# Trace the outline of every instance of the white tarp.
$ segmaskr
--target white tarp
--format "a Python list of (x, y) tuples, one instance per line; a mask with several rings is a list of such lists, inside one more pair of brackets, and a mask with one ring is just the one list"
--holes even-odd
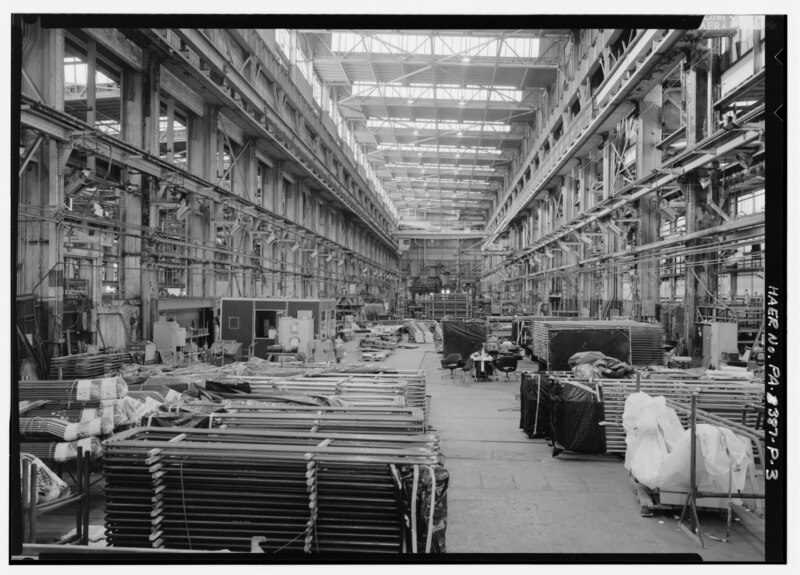
[[(690, 484), (691, 430), (684, 430), (675, 411), (667, 406), (664, 396), (654, 397), (638, 392), (627, 396), (623, 414), (623, 426), (626, 431), (626, 451), (625, 466), (639, 482), (649, 487), (667, 491), (689, 491)], [(696, 481), (699, 491), (727, 493), (731, 487), (734, 494), (744, 488), (751, 457), (751, 447), (748, 439), (736, 435), (729, 429), (707, 424), (696, 424), (697, 448)]]
[[(708, 492), (724, 493), (741, 491), (744, 487), (751, 458), (751, 448), (749, 440), (734, 434), (731, 430), (708, 424), (697, 424), (697, 449), (696, 482), (698, 490)], [(690, 484), (691, 435), (688, 429), (673, 450), (664, 459), (660, 467), (657, 482), (659, 489), (667, 491), (688, 491)]]
[(683, 434), (684, 430), (677, 415), (673, 409), (667, 407), (665, 397), (659, 396), (654, 398), (643, 392), (638, 392), (627, 396), (623, 413), (623, 426), (626, 432), (626, 448), (625, 466), (640, 483), (652, 488), (656, 487), (661, 463), (678, 442)]

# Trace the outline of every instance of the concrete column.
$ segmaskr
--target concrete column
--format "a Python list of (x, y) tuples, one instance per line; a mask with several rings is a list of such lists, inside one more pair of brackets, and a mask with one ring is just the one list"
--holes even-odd
[[(97, 113), (96, 108), (96, 66), (97, 62), (96, 45), (96, 41), (90, 38), (87, 42), (87, 83), (86, 88), (87, 98), (86, 105), (87, 109), (86, 116), (86, 123), (91, 126), (95, 126)], [(96, 163), (94, 155), (88, 155), (86, 161), (86, 167), (94, 172), (96, 169)]]
[(146, 152), (158, 157), (160, 152), (159, 132), (160, 126), (160, 60), (145, 52), (145, 67), (142, 77), (142, 106), (141, 111), (144, 134), (141, 146)]
[[(215, 107), (206, 106), (203, 117), (192, 115), (188, 118), (189, 145), (188, 166), (190, 172), (208, 181), (215, 182), (217, 178), (216, 173), (217, 132), (216, 128), (218, 111)], [(212, 297), (215, 293), (215, 281), (212, 262), (215, 257), (210, 249), (194, 248), (189, 250), (189, 256), (195, 258), (190, 265), (188, 284), (188, 292), (193, 297)], [(215, 206), (213, 201), (205, 200), (205, 209), (194, 209), (187, 220), (188, 234), (194, 242), (201, 242), (207, 246), (214, 246), (216, 230), (211, 230), (211, 221)]]
[[(157, 296), (157, 270), (142, 261), (142, 242), (140, 237), (133, 237), (122, 235), (120, 239), (121, 284), (121, 299), (142, 297), (141, 322), (142, 336), (149, 337), (150, 329), (150, 299)], [(144, 139), (143, 126), (144, 99), (142, 74), (131, 70), (123, 70), (122, 85), (122, 116), (121, 129), (123, 139), (132, 145), (141, 147)], [(155, 194), (147, 180), (138, 174), (128, 176), (131, 183), (139, 187), (139, 192), (135, 194), (124, 193), (121, 198), (123, 222), (127, 226), (137, 226), (142, 224), (143, 197), (147, 195), (152, 202)]]
[[(661, 120), (660, 107), (662, 96), (660, 86), (656, 86), (643, 100), (640, 106), (637, 146), (637, 175), (647, 174), (660, 166), (660, 152), (655, 147), (661, 136)], [(639, 290), (640, 300), (633, 305), (640, 304), (637, 315), (640, 320), (655, 318), (656, 304), (659, 297), (660, 279), (658, 262), (653, 259), (655, 254), (645, 254), (638, 266)], [(638, 201), (638, 210), (640, 219), (637, 240), (639, 245), (646, 245), (658, 240), (659, 213), (657, 192), (652, 192)]]

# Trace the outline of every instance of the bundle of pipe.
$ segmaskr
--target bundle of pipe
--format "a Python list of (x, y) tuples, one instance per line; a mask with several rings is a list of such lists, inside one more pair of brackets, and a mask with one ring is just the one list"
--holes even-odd
[(426, 409), (426, 372), (422, 370), (409, 370), (389, 369), (367, 366), (336, 366), (315, 374), (309, 374), (309, 377), (328, 377), (335, 374), (346, 376), (353, 382), (400, 383), (405, 385), (407, 406)]
[(407, 319), (404, 323), (408, 333), (408, 341), (415, 343), (425, 343), (425, 337), (423, 332), (420, 328), (418, 323), (412, 319)]
[[(690, 406), (692, 393), (698, 392), (698, 408), (734, 423), (743, 423), (754, 430), (758, 414), (748, 406), (764, 404), (764, 384), (733, 380), (727, 381), (717, 380), (652, 378), (645, 378), (620, 380), (612, 379), (598, 380), (604, 405), (606, 424), (607, 452), (616, 453), (625, 453), (626, 449), (625, 437), (626, 433), (622, 425), (622, 416), (626, 399), (630, 394), (640, 391), (654, 397), (661, 396), (678, 404)], [(567, 376), (559, 379), (568, 380), (573, 376)], [(686, 426), (689, 421), (682, 421)]]
[(45, 399), (68, 402), (73, 401), (82, 402), (96, 400), (111, 400), (124, 398), (128, 391), (127, 384), (122, 377), (110, 377), (109, 378), (64, 380), (21, 380), (18, 385), (19, 395), (19, 400), (41, 400)]
[(100, 419), (100, 434), (110, 434), (115, 428), (115, 405), (113, 401), (97, 402), (91, 402), (91, 406), (84, 403), (77, 404), (73, 403), (67, 404), (52, 402), (27, 410), (23, 416), (30, 418), (56, 418), (71, 423), (78, 423)]
[(290, 408), (279, 411), (275, 408), (260, 409), (253, 407), (241, 409), (233, 409), (226, 412), (217, 412), (209, 415), (209, 426), (216, 425), (227, 429), (236, 428), (259, 429), (294, 430), (337, 433), (413, 434), (425, 432), (425, 417), (422, 409), (414, 408), (409, 412), (397, 414), (387, 413), (382, 409), (375, 412), (358, 410), (345, 412), (332, 408), (314, 408), (313, 412), (299, 413)]
[[(169, 390), (171, 393), (165, 394), (161, 392), (152, 390), (144, 390), (140, 391), (129, 391), (128, 396), (144, 402), (148, 397), (162, 404), (165, 404), (177, 401), (172, 395), (176, 392)], [(178, 394), (178, 399), (180, 398), (180, 394)], [(168, 398), (172, 397), (172, 399)]]
[(219, 383), (231, 385), (247, 384), (251, 391), (250, 398), (255, 399), (260, 398), (269, 399), (271, 394), (292, 395), (315, 397), (334, 397), (349, 405), (406, 406), (406, 386), (405, 382), (382, 383), (355, 381), (350, 377), (302, 377), (286, 378), (254, 377), (228, 377), (217, 379)]
[(24, 436), (41, 436), (54, 437), (68, 442), (91, 436), (101, 435), (102, 431), (102, 422), (100, 418), (96, 418), (80, 422), (72, 423), (63, 419), (51, 417), (23, 417), (19, 419), (19, 433)]
[(427, 468), (432, 477), (442, 460), (436, 435), (374, 435), (285, 432), (240, 429), (221, 430), (137, 428), (108, 439), (105, 463), (106, 487), (106, 534), (109, 545), (176, 549), (250, 551), (253, 537), (262, 538), (261, 549), (267, 552), (370, 552), (399, 553), (414, 547), (420, 529), (433, 533), (433, 511), (429, 517), (416, 517), (416, 504), (404, 501), (399, 480), (391, 466)]
[(100, 457), (103, 452), (103, 448), (102, 444), (98, 438), (94, 436), (69, 442), (20, 442), (20, 452), (31, 454), (46, 462), (65, 462), (77, 458), (78, 448), (82, 447), (85, 453), (91, 453), (93, 457)]
[(50, 358), (49, 377), (53, 379), (98, 378), (110, 373), (117, 373), (122, 365), (130, 364), (130, 352), (117, 352), (113, 353), (91, 354), (79, 354)]

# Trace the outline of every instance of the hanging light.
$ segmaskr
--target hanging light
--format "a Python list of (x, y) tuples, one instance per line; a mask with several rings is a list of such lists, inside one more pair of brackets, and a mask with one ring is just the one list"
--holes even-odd
[(295, 252), (300, 249), (300, 245), (299, 241), (296, 241), (290, 248), (292, 252)]
[(752, 164), (753, 160), (753, 156), (750, 154), (742, 152), (738, 152), (735, 156), (737, 161), (742, 168), (745, 169), (749, 168)]
[(275, 242), (277, 238), (276, 234), (272, 231), (265, 241), (265, 245), (269, 246), (271, 244)]
[(318, 257), (319, 253), (317, 249), (315, 249), (310, 253), (310, 257), (315, 259), (316, 258)]
[(326, 262), (330, 262), (334, 257), (333, 254), (329, 253), (326, 257)]

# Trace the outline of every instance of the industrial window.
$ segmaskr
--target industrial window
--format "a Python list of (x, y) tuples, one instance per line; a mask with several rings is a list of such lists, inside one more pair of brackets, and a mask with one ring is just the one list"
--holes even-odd
[(85, 41), (67, 33), (64, 51), (64, 111), (84, 122), (92, 122), (97, 129), (118, 137), (121, 132), (121, 90), (121, 70), (107, 58), (99, 47), (96, 50), (94, 86), (94, 107), (89, 106), (90, 90), (88, 74), (88, 51)]
[(765, 190), (763, 189), (756, 190), (735, 196), (735, 211), (736, 215), (741, 216), (764, 212), (765, 208)]
[(285, 59), (278, 58), (279, 62), (286, 67), (291, 55), (291, 48), (290, 31), (287, 29), (276, 29), (275, 32), (276, 42)]
[(682, 234), (686, 231), (686, 227), (685, 216), (677, 216), (675, 219), (668, 219), (662, 216), (661, 225), (659, 229), (659, 236), (661, 239)]
[[(188, 115), (175, 105), (173, 99), (169, 98), (166, 100), (162, 100), (160, 106), (159, 129), (159, 149), (160, 159), (167, 161), (183, 169), (188, 169), (188, 147), (189, 143), (188, 126)], [(170, 113), (173, 121), (169, 122)]]

